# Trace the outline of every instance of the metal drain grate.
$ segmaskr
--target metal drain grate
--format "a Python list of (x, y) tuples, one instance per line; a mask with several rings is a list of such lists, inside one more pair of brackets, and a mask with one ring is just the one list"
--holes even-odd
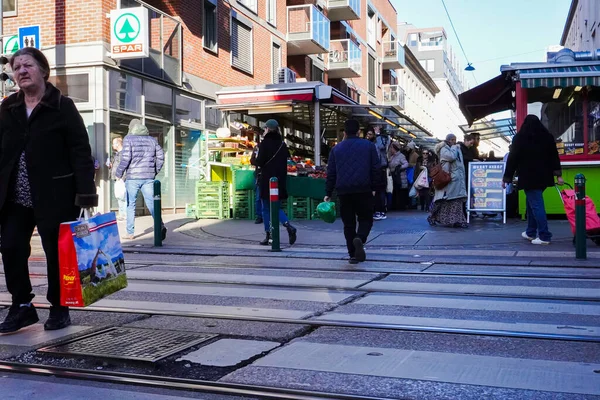
[(156, 362), (180, 351), (211, 339), (218, 335), (161, 330), (124, 328), (110, 328), (108, 329), (51, 346), (39, 349), (38, 351), (63, 355), (68, 354), (151, 362)]

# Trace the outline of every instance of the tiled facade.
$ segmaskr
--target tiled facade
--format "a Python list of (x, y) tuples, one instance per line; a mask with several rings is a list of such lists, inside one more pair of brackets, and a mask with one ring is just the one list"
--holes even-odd
[(596, 52), (600, 47), (600, 3), (596, 0), (572, 0), (569, 12), (564, 29), (560, 44), (565, 47), (575, 51), (587, 51)]

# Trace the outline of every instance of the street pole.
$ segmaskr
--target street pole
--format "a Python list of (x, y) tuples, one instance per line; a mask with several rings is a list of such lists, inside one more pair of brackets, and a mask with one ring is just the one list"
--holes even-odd
[(271, 252), (281, 252), (280, 243), (279, 210), (280, 208), (279, 197), (278, 184), (278, 180), (276, 177), (272, 177), (269, 182), (270, 196), (270, 229), (271, 233), (272, 245)]
[(587, 242), (586, 225), (586, 203), (585, 184), (586, 180), (584, 174), (577, 174), (575, 177), (575, 201), (576, 217), (575, 224), (576, 230), (575, 234), (576, 254), (576, 259), (586, 259), (587, 255), (586, 242)]
[(154, 205), (154, 247), (162, 247), (162, 228), (161, 205), (161, 182), (158, 180), (154, 180), (154, 195), (153, 199)]

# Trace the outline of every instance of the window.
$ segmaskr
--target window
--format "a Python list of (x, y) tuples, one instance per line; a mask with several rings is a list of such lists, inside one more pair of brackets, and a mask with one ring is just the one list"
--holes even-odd
[(368, 43), (372, 48), (376, 49), (377, 35), (377, 18), (375, 12), (369, 7), (368, 12), (367, 38)]
[(204, 0), (204, 30), (203, 47), (211, 51), (216, 52), (218, 48), (218, 43), (217, 36), (218, 38), (217, 19), (217, 9), (216, 0)]
[(428, 59), (427, 62), (426, 66), (427, 72), (434, 72), (435, 70), (435, 60), (433, 59)]
[(281, 67), (281, 48), (279, 44), (273, 43), (272, 48), (272, 82), (274, 83), (278, 83), (278, 76), (279, 70)]
[(253, 51), (252, 30), (251, 25), (246, 25), (237, 18), (232, 18), (231, 29), (232, 27), (231, 38), (231, 65), (236, 68), (250, 74), (253, 74), (253, 60), (252, 55)]
[(131, 76), (131, 75), (111, 70), (109, 73), (109, 107), (113, 109), (130, 112), (138, 114), (142, 113), (141, 101), (142, 89), (142, 80), (139, 78)]
[(409, 46), (417, 46), (417, 34), (415, 33), (411, 33), (409, 37)]
[(370, 55), (368, 57), (368, 90), (369, 94), (375, 96), (376, 92), (377, 73), (376, 72), (376, 62), (374, 57)]
[(17, 14), (17, 0), (2, 0), (3, 2), (3, 16), (5, 17), (16, 16)]
[(247, 8), (255, 13), (257, 13), (257, 0), (239, 0), (238, 2)]
[(76, 103), (85, 103), (89, 102), (89, 74), (74, 74), (72, 75), (62, 75), (49, 77), (49, 81), (57, 87), (62, 93), (64, 95), (72, 99)]
[(271, 24), (271, 25), (276, 26), (276, 19), (277, 9), (276, 11), (277, 0), (267, 0), (266, 3), (266, 21)]
[(314, 81), (319, 81), (324, 82), (324, 71), (313, 64), (312, 67), (311, 76), (311, 80)]
[(175, 117), (177, 123), (201, 124), (201, 101), (179, 94), (176, 94), (176, 113)]
[(144, 81), (145, 110), (146, 116), (155, 117), (170, 121), (172, 120), (172, 105), (173, 101), (172, 96), (172, 89), (149, 81)]

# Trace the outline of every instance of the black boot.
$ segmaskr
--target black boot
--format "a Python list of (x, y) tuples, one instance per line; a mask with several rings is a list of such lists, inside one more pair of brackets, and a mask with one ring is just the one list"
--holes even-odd
[(44, 330), (57, 330), (65, 328), (71, 325), (71, 321), (68, 307), (58, 306), (52, 306), (50, 309), (50, 314), (48, 319), (44, 325)]
[(270, 232), (267, 232), (264, 240), (260, 242), (260, 245), (267, 246), (271, 244), (271, 237)]
[(289, 239), (289, 244), (292, 245), (296, 242), (297, 238), (297, 229), (290, 224), (289, 221), (284, 224), (283, 224), (286, 229), (288, 233)]
[(7, 316), (0, 326), (0, 333), (8, 333), (15, 332), (27, 326), (37, 323), (39, 320), (35, 307), (33, 305), (25, 306), (21, 306), (17, 304), (10, 307), (9, 312)]

